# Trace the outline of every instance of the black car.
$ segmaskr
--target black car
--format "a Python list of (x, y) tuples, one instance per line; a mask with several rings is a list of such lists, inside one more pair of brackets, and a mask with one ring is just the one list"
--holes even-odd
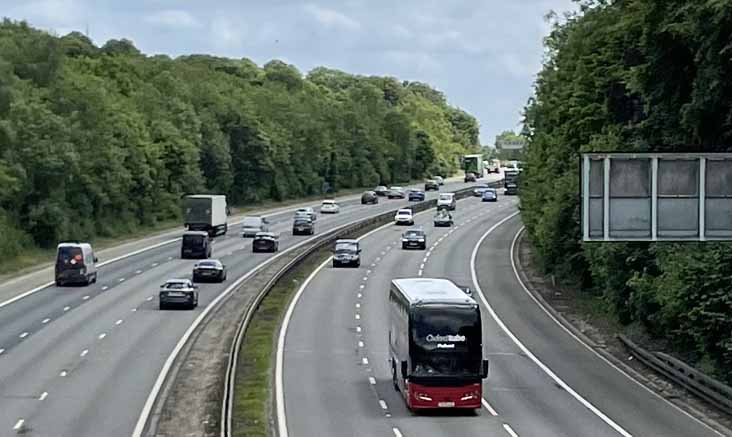
[(365, 205), (366, 204), (378, 204), (379, 202), (378, 195), (373, 191), (367, 191), (362, 194), (361, 199), (361, 204)]
[(164, 310), (171, 306), (183, 306), (192, 309), (198, 306), (198, 286), (193, 284), (189, 279), (170, 279), (161, 285), (159, 293), (159, 309)]
[(424, 187), (424, 191), (428, 191), (432, 190), (439, 191), (439, 185), (437, 181), (432, 179), (426, 181)]
[(361, 251), (359, 242), (357, 240), (349, 239), (344, 239), (342, 240), (337, 240), (333, 252), (333, 267), (348, 266), (360, 267), (360, 255)]
[(464, 178), (464, 182), (466, 183), (470, 182), (474, 182), (476, 181), (476, 177), (475, 174), (471, 173), (466, 173)]
[(277, 252), (279, 249), (279, 239), (278, 235), (271, 232), (260, 232), (255, 235), (252, 245), (252, 252)]
[(387, 194), (387, 198), (390, 199), (404, 199), (406, 196), (403, 187), (393, 186), (391, 187), (390, 187)]
[(387, 195), (389, 191), (387, 187), (385, 186), (378, 186), (374, 188), (373, 192), (378, 196), (384, 197), (387, 196)]
[(211, 239), (208, 233), (204, 231), (188, 231), (183, 234), (182, 240), (181, 253), (181, 259), (192, 258), (209, 258), (212, 253)]
[(434, 217), (433, 222), (435, 227), (451, 227), (453, 224), (453, 219), (451, 215), (447, 209), (438, 209), (438, 211)]
[(294, 218), (292, 230), (292, 235), (313, 235), (315, 232), (315, 226), (312, 220), (307, 216), (298, 216)]
[(227, 275), (226, 266), (222, 264), (219, 260), (213, 259), (208, 259), (199, 262), (194, 266), (192, 276), (193, 282), (202, 282), (206, 281), (223, 282), (227, 279)]
[(415, 248), (425, 250), (427, 245), (425, 232), (421, 229), (410, 229), (403, 233), (401, 238), (402, 244), (402, 249)]
[(411, 201), (424, 201), (425, 199), (425, 192), (417, 190), (411, 190), (408, 195), (408, 200)]

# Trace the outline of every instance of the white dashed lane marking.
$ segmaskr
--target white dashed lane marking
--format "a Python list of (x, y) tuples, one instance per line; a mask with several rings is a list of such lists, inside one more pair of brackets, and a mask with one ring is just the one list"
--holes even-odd
[(503, 424), (503, 427), (506, 431), (511, 437), (518, 437), (518, 434), (514, 432), (514, 430), (507, 424)]
[(374, 377), (369, 377), (368, 380), (369, 378), (369, 383), (372, 385), (376, 385), (376, 381)]
[(2, 355), (5, 351), (5, 349), (1, 349), (0, 347), (0, 355)]
[(364, 365), (368, 365), (369, 363), (368, 358), (364, 357), (362, 359), (362, 364)]
[(48, 395), (48, 392), (43, 392), (38, 399), (40, 401), (42, 401), (46, 399)]
[(120, 319), (116, 321), (115, 324), (116, 325), (120, 325), (120, 324), (124, 322), (122, 321), (124, 320)]
[(108, 286), (104, 286), (100, 289), (103, 291), (105, 291), (109, 288)]
[(67, 306), (63, 308), (63, 311), (66, 312), (70, 310), (70, 306)]
[(89, 349), (87, 349), (83, 350), (80, 354), (80, 357), (83, 357), (87, 355), (89, 351), (87, 350)]
[(142, 272), (142, 270), (136, 270), (135, 273), (137, 274), (141, 274)]
[(103, 333), (99, 335), (98, 338), (100, 340), (104, 339), (105, 338), (107, 334), (105, 333)]
[(364, 345), (363, 341), (359, 341), (358, 344), (359, 348), (363, 348), (364, 346)]
[(19, 431), (23, 428), (24, 422), (24, 420), (23, 419), (19, 419), (13, 428), (13, 430), (18, 431)]
[(120, 283), (125, 281), (125, 278), (120, 278), (119, 277), (118, 282), (120, 282)]
[(66, 377), (68, 374), (68, 372), (64, 370), (60, 372), (59, 376), (64, 377)]
[(43, 324), (48, 324), (46, 323), (50, 322), (51, 319), (49, 318), (47, 318), (43, 320), (42, 323)]
[(403, 437), (403, 436), (399, 429), (395, 427), (393, 429), (392, 427), (393, 434), (394, 432), (395, 437)]
[(360, 315), (358, 314), (356, 314), (355, 317), (356, 320), (360, 320)]
[(20, 337), (21, 339), (26, 337), (30, 334), (28, 332), (24, 332), (19, 335), (19, 339)]
[(360, 333), (362, 329), (360, 326), (357, 326), (356, 329), (356, 331)]
[(387, 410), (388, 408), (388, 407), (385, 401), (380, 399), (379, 402), (380, 405), (383, 410)]
[(85, 295), (82, 299), (84, 300), (88, 300), (90, 297), (89, 295)]

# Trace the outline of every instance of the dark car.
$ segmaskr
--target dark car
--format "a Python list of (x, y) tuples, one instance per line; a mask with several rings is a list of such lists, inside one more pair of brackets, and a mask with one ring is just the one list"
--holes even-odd
[(387, 195), (388, 200), (389, 199), (404, 199), (406, 196), (404, 189), (402, 187), (394, 186), (393, 186), (389, 188)]
[(262, 217), (253, 216), (249, 216), (244, 218), (242, 222), (242, 238), (250, 238), (255, 236), (259, 232), (268, 232), (268, 222), (266, 218)]
[(425, 192), (417, 190), (412, 190), (409, 192), (408, 199), (410, 201), (424, 201), (425, 199)]
[(421, 229), (410, 229), (403, 233), (401, 238), (402, 244), (402, 249), (415, 248), (425, 250), (427, 245), (425, 232)]
[(439, 185), (437, 181), (432, 179), (426, 181), (424, 187), (424, 191), (428, 191), (432, 190), (439, 191)]
[(181, 259), (192, 258), (209, 258), (212, 253), (211, 239), (208, 233), (204, 231), (188, 231), (183, 234), (181, 249)]
[(482, 194), (482, 201), (485, 202), (495, 202), (498, 200), (497, 193), (496, 189), (492, 188), (487, 188)]
[(192, 309), (198, 306), (198, 286), (193, 284), (189, 279), (170, 279), (161, 285), (159, 293), (159, 309), (162, 310), (172, 306), (183, 306)]
[(260, 232), (255, 235), (252, 245), (252, 252), (277, 252), (279, 249), (279, 238), (277, 234), (270, 232)]
[(222, 264), (219, 260), (213, 259), (208, 259), (199, 262), (194, 266), (192, 276), (193, 282), (202, 282), (206, 281), (223, 282), (227, 279), (227, 275), (226, 266)]
[(378, 196), (384, 197), (388, 195), (389, 189), (385, 186), (378, 186), (374, 188), (373, 192)]
[(433, 222), (435, 227), (451, 227), (453, 224), (453, 219), (450, 213), (445, 209), (439, 209), (434, 217)]
[(379, 202), (378, 196), (377, 196), (376, 192), (372, 191), (367, 191), (362, 194), (361, 199), (361, 204), (378, 204)]
[(357, 240), (349, 239), (343, 239), (341, 240), (337, 240), (333, 251), (333, 267), (348, 266), (360, 267), (360, 255), (361, 251), (359, 242)]
[(474, 182), (476, 181), (476, 177), (475, 174), (471, 173), (466, 173), (464, 178), (464, 182), (466, 183), (470, 182)]
[(483, 192), (491, 188), (487, 185), (485, 184), (481, 184), (474, 188), (473, 192), (473, 196), (477, 197), (481, 197), (483, 194)]
[(313, 235), (315, 232), (315, 226), (312, 220), (307, 216), (298, 216), (294, 218), (292, 230), (292, 235)]

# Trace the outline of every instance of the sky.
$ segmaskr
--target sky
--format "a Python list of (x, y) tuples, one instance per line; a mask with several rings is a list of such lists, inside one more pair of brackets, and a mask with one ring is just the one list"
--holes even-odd
[(250, 59), (261, 65), (275, 58), (293, 64), (303, 73), (321, 65), (355, 74), (392, 76), (404, 80), (425, 82), (445, 93), (450, 103), (476, 116), (481, 126), (481, 144), (492, 145), (497, 134), (505, 130), (520, 130), (521, 111), (532, 92), (532, 85), (541, 66), (544, 51), (542, 41), (551, 28), (544, 17), (550, 10), (558, 13), (574, 9), (572, 0), (264, 0), (2, 0), (0, 14), (61, 35), (76, 30), (87, 33), (98, 46), (113, 38), (128, 38), (145, 54), (166, 54), (173, 56), (195, 53)]

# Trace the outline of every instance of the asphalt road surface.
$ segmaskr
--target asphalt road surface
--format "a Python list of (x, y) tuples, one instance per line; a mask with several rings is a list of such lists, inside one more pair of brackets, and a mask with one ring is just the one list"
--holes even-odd
[[(482, 203), (476, 197), (460, 201), (454, 214), (455, 228), (433, 228), (430, 213), (418, 215), (416, 226), (422, 225), (428, 234), (428, 250), (402, 250), (399, 238), (405, 227), (389, 226), (368, 235), (362, 241), (362, 263), (359, 269), (334, 268), (325, 263), (300, 295), (285, 333), (282, 367), (282, 402), (276, 406), (286, 420), (281, 428), (290, 437), (319, 436), (447, 436), (602, 437), (609, 436), (666, 437), (714, 436), (714, 432), (635, 383), (591, 352), (556, 324), (530, 298), (517, 280), (511, 264), (510, 244), (521, 225), (515, 197), (499, 196), (499, 203)], [(446, 277), (461, 285), (470, 285), (483, 310), (484, 356), (490, 360), (490, 375), (483, 383), (484, 408), (474, 414), (462, 412), (442, 412), (414, 415), (407, 410), (402, 396), (392, 388), (388, 354), (388, 291), (391, 278), (416, 277)], [(490, 230), (475, 255), (475, 274), (483, 299), (474, 284), (470, 260), (482, 235)], [(492, 309), (510, 334), (491, 315)]]
[[(200, 312), (232, 282), (272, 255), (251, 252), (251, 239), (240, 239), (238, 227), (230, 227), (229, 235), (215, 239), (213, 255), (228, 266), (228, 281), (223, 284), (200, 284), (198, 309), (191, 311), (158, 311), (157, 287), (168, 278), (189, 277), (196, 260), (179, 260), (179, 243), (164, 245), (100, 268), (98, 283), (87, 287), (49, 287), (0, 308), (0, 435), (51, 436), (130, 436), (143, 406), (165, 361), (183, 334)], [(382, 200), (378, 205), (360, 205), (359, 199), (341, 202), (341, 213), (333, 215), (319, 215), (316, 225), (316, 234), (343, 224), (407, 204), (406, 200)], [(281, 233), (280, 251), (305, 240), (309, 236), (291, 236), (292, 206), (289, 211), (271, 215), (271, 230)], [(442, 192), (466, 186), (461, 183), (452, 183), (442, 188)], [(15, 295), (23, 293), (23, 283), (14, 283)], [(434, 191), (427, 198), (437, 196)]]

